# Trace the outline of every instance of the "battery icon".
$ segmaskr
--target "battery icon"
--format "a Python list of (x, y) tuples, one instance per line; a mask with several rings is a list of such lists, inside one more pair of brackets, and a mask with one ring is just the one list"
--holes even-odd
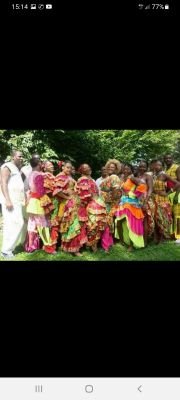
[(167, 9), (169, 9), (169, 4), (166, 4), (164, 8)]
[(46, 4), (46, 9), (52, 9), (52, 4)]

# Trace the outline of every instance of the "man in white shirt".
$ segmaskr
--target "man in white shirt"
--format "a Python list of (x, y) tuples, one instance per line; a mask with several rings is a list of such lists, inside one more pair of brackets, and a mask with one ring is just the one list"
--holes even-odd
[[(30, 164), (26, 165), (21, 168), (22, 178), (24, 182), (25, 193), (26, 192), (29, 190), (29, 186), (28, 181), (29, 181), (29, 177), (32, 171), (32, 168)], [(39, 154), (36, 153), (32, 155), (31, 159), (39, 159), (40, 161), (40, 157)]]
[(100, 189), (100, 185), (104, 178), (105, 179), (108, 175), (108, 174), (105, 167), (102, 167), (101, 170), (101, 177), (96, 180), (96, 184), (98, 188), (99, 189)]
[(23, 230), (24, 226), (23, 209), (25, 205), (25, 196), (24, 185), (21, 174), (20, 170), (22, 166), (23, 161), (23, 157), (21, 152), (17, 150), (13, 150), (11, 158), (11, 161), (3, 164), (1, 167), (1, 178), (2, 200), (3, 229), (3, 241), (2, 245), (1, 254), (4, 258), (13, 258), (13, 251), (15, 248), (22, 235)]

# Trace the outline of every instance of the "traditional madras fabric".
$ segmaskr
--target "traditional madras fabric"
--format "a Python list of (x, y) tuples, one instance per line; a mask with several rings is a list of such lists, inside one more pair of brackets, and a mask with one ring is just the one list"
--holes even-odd
[(180, 224), (180, 193), (178, 192), (173, 192), (168, 196), (172, 207), (173, 217), (173, 221), (171, 229), (171, 233), (174, 234), (176, 239), (180, 239), (180, 229), (178, 225)]
[(100, 195), (105, 203), (106, 207), (107, 215), (107, 226), (102, 236), (101, 243), (102, 247), (106, 250), (109, 250), (110, 246), (114, 245), (113, 244), (114, 224), (114, 217), (115, 213), (118, 208), (119, 203), (122, 192), (121, 193), (121, 188), (122, 180), (116, 175), (112, 174), (104, 179), (100, 185)]
[[(62, 171), (55, 179), (55, 188), (53, 194), (58, 197), (60, 203), (58, 216), (60, 220), (61, 245), (61, 249), (66, 252), (77, 253), (83, 245), (83, 244), (87, 242), (87, 238), (84, 226), (79, 219), (79, 206), (80, 202), (78, 197), (75, 192), (76, 182), (71, 176), (66, 176)], [(69, 199), (61, 199), (61, 194), (69, 195)]]
[(43, 176), (44, 178), (44, 183), (43, 185), (45, 190), (45, 194), (40, 200), (41, 205), (44, 209), (45, 214), (48, 219), (49, 223), (49, 232), (50, 236), (51, 244), (44, 245), (43, 248), (44, 251), (51, 254), (55, 252), (56, 250), (58, 240), (59, 224), (59, 219), (58, 215), (59, 207), (59, 202), (57, 198), (53, 196), (54, 187), (55, 181), (55, 177), (52, 173), (48, 172), (45, 172)]
[(154, 232), (155, 224), (154, 216), (155, 212), (155, 206), (153, 201), (152, 198), (149, 198), (149, 199), (146, 203), (144, 208), (143, 209), (144, 216), (147, 218), (147, 236), (150, 237), (151, 237)]
[(54, 209), (54, 204), (52, 200), (52, 194), (54, 190), (54, 183), (55, 179), (54, 175), (48, 172), (45, 172), (43, 175), (43, 185), (45, 190), (45, 194), (41, 197), (40, 202), (41, 206), (44, 208), (45, 214), (46, 214), (50, 215), (51, 211), (55, 210)]
[[(169, 199), (172, 207), (173, 218), (173, 222), (171, 226), (171, 234), (175, 234), (174, 235), (176, 239), (180, 239), (179, 225), (180, 215), (180, 208), (179, 199), (179, 195), (177, 192), (169, 195)], [(179, 166), (178, 164), (173, 164), (170, 168), (166, 170), (166, 173), (174, 179), (178, 179), (177, 178), (176, 172)], [(173, 190), (175, 184), (169, 181), (167, 183), (167, 188)], [(177, 200), (174, 204), (174, 199), (175, 201), (177, 196)]]
[[(165, 172), (167, 172), (165, 173), (171, 177), (171, 178), (176, 180), (177, 178), (176, 172), (179, 166), (178, 164), (172, 164), (170, 168), (167, 168)], [(168, 180), (167, 183), (167, 187), (168, 189), (172, 189), (175, 185), (174, 183)]]
[(84, 222), (88, 240), (87, 242), (87, 246), (91, 247), (98, 243), (101, 237), (102, 233), (105, 229), (106, 225), (106, 207), (104, 201), (99, 197), (98, 190), (97, 186), (94, 180), (89, 177), (83, 176), (78, 179), (77, 183), (76, 188), (77, 193), (80, 199), (79, 216), (79, 221)]
[[(156, 227), (157, 227), (160, 234), (166, 239), (170, 238), (171, 231), (172, 217), (172, 210), (170, 202), (168, 196), (164, 196), (157, 193), (152, 193), (152, 198), (154, 202), (155, 208), (155, 213), (154, 215)], [(153, 186), (153, 190), (156, 191), (161, 191), (166, 192), (166, 182), (161, 180), (157, 178), (154, 179)]]
[(116, 218), (115, 223), (115, 237), (119, 239), (119, 234), (117, 226), (118, 221), (122, 221), (122, 227), (123, 239), (126, 244), (129, 245), (131, 240), (132, 244), (133, 242), (134, 247), (139, 248), (144, 247), (144, 240), (143, 236), (144, 232), (143, 222), (144, 218), (144, 214), (142, 210), (142, 198), (146, 196), (147, 190), (147, 185), (143, 184), (137, 185), (132, 182), (129, 177), (122, 186), (123, 192), (117, 212), (115, 214)]
[(29, 198), (27, 206), (28, 220), (27, 233), (25, 245), (25, 252), (32, 252), (40, 248), (40, 243), (39, 236), (42, 241), (44, 246), (46, 245), (50, 245), (51, 243), (49, 228), (49, 222), (47, 217), (46, 217), (44, 209), (41, 204), (41, 199), (45, 194), (44, 183), (44, 179), (43, 174), (37, 171), (33, 171), (30, 175), (29, 179), (29, 183), (30, 191)]

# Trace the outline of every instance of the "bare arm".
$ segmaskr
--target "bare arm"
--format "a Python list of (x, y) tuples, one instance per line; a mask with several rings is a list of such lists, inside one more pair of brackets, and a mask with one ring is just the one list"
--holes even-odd
[(10, 170), (6, 167), (5, 166), (2, 170), (1, 174), (2, 184), (2, 192), (5, 198), (6, 202), (6, 207), (9, 211), (13, 209), (13, 205), (10, 198), (8, 188), (8, 183), (10, 176)]
[(152, 176), (148, 175), (146, 175), (147, 183), (148, 186), (147, 197), (146, 199), (148, 200), (152, 193), (153, 189), (153, 180)]
[(141, 179), (137, 177), (136, 177), (133, 175), (130, 176), (131, 181), (137, 185), (139, 185), (141, 183)]
[(180, 188), (180, 181), (176, 180), (172, 178), (168, 175), (166, 173), (166, 180), (168, 180), (175, 184), (175, 185), (173, 189), (175, 191)]

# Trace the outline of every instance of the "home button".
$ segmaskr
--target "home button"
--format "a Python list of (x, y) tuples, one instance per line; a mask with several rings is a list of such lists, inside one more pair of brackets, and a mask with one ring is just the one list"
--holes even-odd
[(85, 388), (86, 393), (92, 393), (93, 391), (93, 386), (91, 385), (86, 385)]

